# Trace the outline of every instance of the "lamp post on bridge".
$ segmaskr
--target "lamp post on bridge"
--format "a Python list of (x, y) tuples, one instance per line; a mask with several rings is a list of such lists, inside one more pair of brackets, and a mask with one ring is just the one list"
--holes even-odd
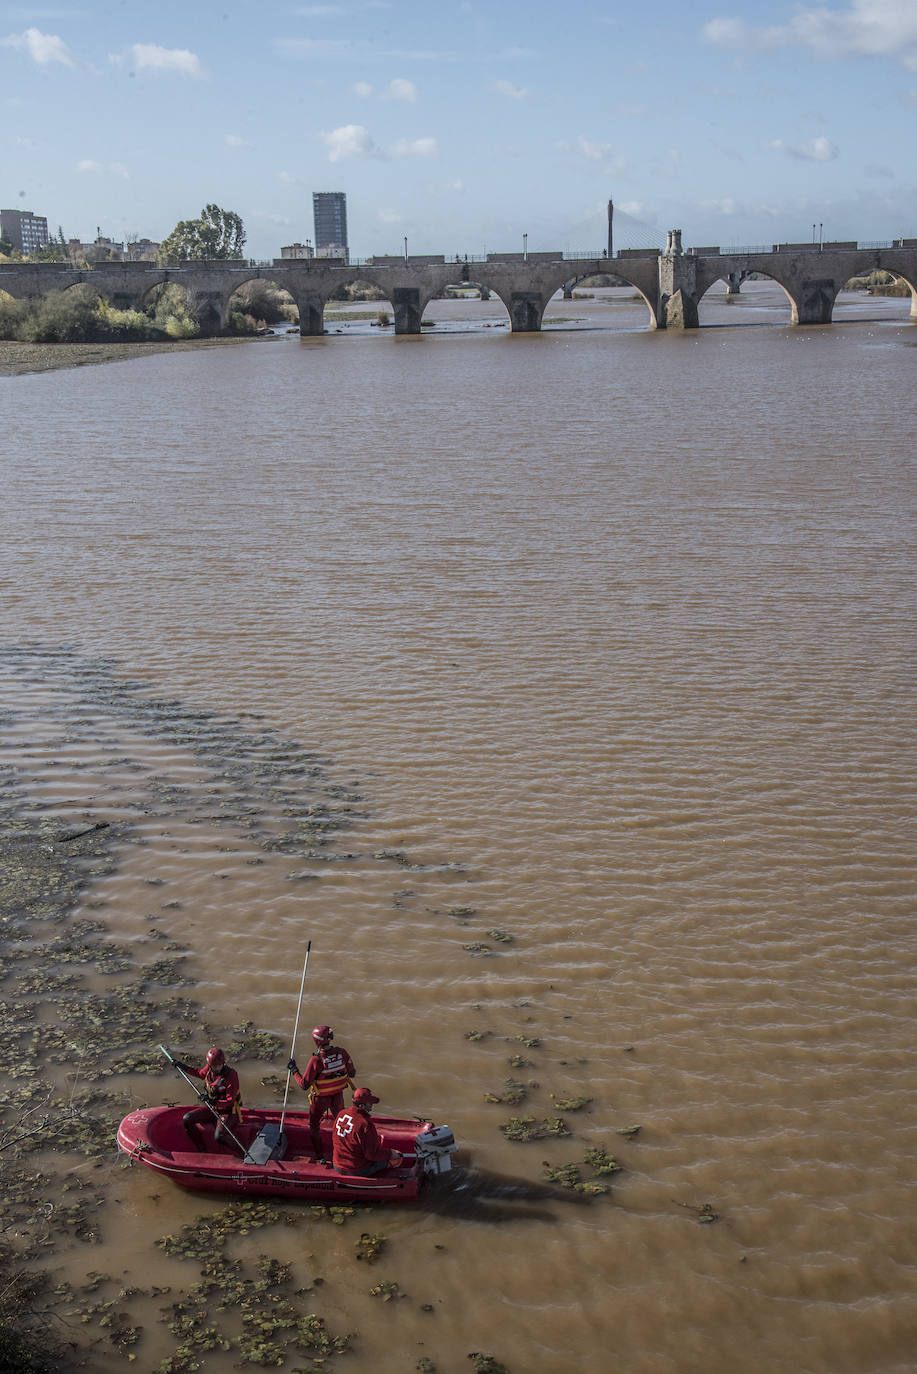
[(404, 236), (404, 259), (406, 265), (408, 261), (408, 255), (407, 236)]
[(523, 261), (527, 263), (527, 233), (523, 233)]

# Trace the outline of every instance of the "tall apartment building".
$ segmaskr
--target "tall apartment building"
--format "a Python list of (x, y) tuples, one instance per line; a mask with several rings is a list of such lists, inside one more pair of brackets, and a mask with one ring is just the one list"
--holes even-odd
[(35, 215), (31, 212), (12, 209), (0, 209), (0, 235), (11, 243), (14, 247), (26, 255), (49, 244), (47, 217)]
[[(339, 256), (348, 257), (348, 247), (346, 201), (346, 194), (342, 192), (314, 192), (313, 198), (314, 233), (316, 256)], [(331, 254), (321, 250), (336, 249), (341, 251)]]

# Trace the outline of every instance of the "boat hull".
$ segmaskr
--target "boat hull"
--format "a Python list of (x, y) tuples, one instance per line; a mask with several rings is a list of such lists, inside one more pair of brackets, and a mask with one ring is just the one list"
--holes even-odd
[[(408, 1202), (417, 1197), (425, 1176), (415, 1154), (415, 1137), (432, 1128), (432, 1122), (416, 1118), (372, 1117), (388, 1148), (402, 1152), (402, 1164), (369, 1178), (343, 1174), (313, 1155), (307, 1112), (286, 1112), (283, 1123), (286, 1145), (281, 1158), (257, 1164), (246, 1162), (237, 1148), (215, 1146), (212, 1127), (202, 1127), (205, 1149), (195, 1150), (181, 1122), (191, 1105), (138, 1109), (121, 1120), (117, 1136), (118, 1147), (131, 1159), (191, 1191), (249, 1196), (265, 1196), (326, 1203)], [(264, 1127), (279, 1129), (280, 1110), (246, 1110), (233, 1134), (248, 1151)], [(331, 1157), (331, 1117), (322, 1124), (323, 1153)]]

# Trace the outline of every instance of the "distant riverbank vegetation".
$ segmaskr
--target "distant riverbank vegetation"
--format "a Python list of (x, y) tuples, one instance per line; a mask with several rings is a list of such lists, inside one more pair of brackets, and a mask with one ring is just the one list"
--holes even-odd
[(180, 290), (165, 285), (156, 293), (145, 310), (118, 310), (87, 285), (78, 285), (64, 291), (51, 292), (43, 297), (20, 300), (0, 296), (0, 339), (34, 343), (139, 342), (153, 340), (195, 338), (201, 327), (186, 305)]
[(881, 269), (876, 269), (863, 276), (851, 278), (846, 284), (846, 289), (866, 291), (868, 294), (897, 297), (905, 297), (911, 294), (910, 287), (906, 281), (892, 273)]
[[(0, 339), (28, 343), (115, 343), (193, 339), (200, 335), (200, 324), (181, 287), (166, 283), (153, 291), (144, 309), (118, 309), (85, 283), (41, 297), (18, 300), (0, 294)], [(246, 283), (233, 294), (227, 324), (228, 333), (244, 336), (263, 334), (276, 325), (297, 326), (299, 315), (291, 296), (273, 283), (258, 279)]]

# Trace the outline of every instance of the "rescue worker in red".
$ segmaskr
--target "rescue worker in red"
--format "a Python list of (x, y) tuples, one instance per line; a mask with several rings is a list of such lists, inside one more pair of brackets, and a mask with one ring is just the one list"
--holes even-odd
[(333, 1163), (336, 1170), (345, 1174), (369, 1177), (401, 1164), (404, 1155), (387, 1147), (371, 1118), (372, 1106), (381, 1100), (366, 1087), (358, 1087), (353, 1094), (353, 1106), (338, 1112), (332, 1128), (333, 1150)]
[(191, 1077), (203, 1080), (206, 1105), (187, 1112), (183, 1118), (183, 1124), (196, 1149), (203, 1152), (207, 1149), (201, 1127), (216, 1121), (215, 1146), (235, 1149), (230, 1133), (237, 1135), (241, 1117), (242, 1102), (238, 1073), (226, 1062), (224, 1052), (218, 1046), (208, 1050), (204, 1066), (197, 1068), (182, 1061), (174, 1060), (175, 1066)]
[(299, 1072), (295, 1058), (289, 1059), (288, 1068), (301, 1088), (309, 1094), (309, 1123), (313, 1150), (317, 1159), (322, 1160), (323, 1152), (320, 1123), (326, 1113), (337, 1114), (344, 1106), (343, 1088), (351, 1085), (356, 1072), (351, 1056), (345, 1048), (332, 1044), (334, 1033), (330, 1026), (320, 1025), (313, 1030), (312, 1035), (317, 1050), (309, 1060), (304, 1073)]

